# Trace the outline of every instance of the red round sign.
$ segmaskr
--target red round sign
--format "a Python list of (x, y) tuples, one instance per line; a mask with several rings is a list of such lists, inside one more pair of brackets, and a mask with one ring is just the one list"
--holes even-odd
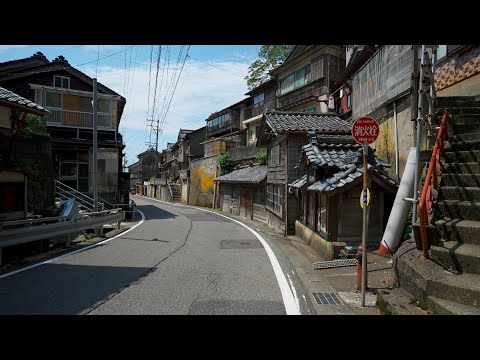
[(369, 144), (373, 143), (377, 139), (379, 132), (379, 126), (376, 120), (370, 117), (361, 117), (354, 122), (352, 126), (352, 135), (357, 143), (363, 144), (365, 141)]

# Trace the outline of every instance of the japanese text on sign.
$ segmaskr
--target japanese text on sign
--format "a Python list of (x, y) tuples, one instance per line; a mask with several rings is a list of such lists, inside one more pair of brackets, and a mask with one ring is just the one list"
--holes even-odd
[(363, 117), (358, 119), (353, 123), (352, 128), (352, 135), (357, 142), (361, 144), (365, 142), (369, 144), (374, 142), (377, 138), (379, 133), (379, 126), (377, 122), (373, 118), (367, 117)]

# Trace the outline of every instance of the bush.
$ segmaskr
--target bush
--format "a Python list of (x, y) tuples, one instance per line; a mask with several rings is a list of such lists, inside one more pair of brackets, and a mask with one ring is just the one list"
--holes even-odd
[(258, 152), (256, 155), (256, 161), (261, 165), (266, 165), (267, 163), (267, 152)]
[(224, 175), (229, 173), (233, 170), (234, 166), (234, 163), (229, 153), (222, 153), (217, 159), (217, 163), (220, 167), (220, 175)]
[(41, 132), (45, 132), (46, 130), (46, 122), (45, 118), (40, 117), (32, 115), (33, 114), (28, 114), (25, 118), (26, 126), (22, 128), (22, 133), (26, 135), (39, 133)]

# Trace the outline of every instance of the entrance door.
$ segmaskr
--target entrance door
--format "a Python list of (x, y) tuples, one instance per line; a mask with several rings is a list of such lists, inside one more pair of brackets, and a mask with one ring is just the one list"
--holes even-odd
[(248, 219), (252, 219), (252, 193), (251, 189), (241, 189), (240, 196), (240, 216), (244, 217)]

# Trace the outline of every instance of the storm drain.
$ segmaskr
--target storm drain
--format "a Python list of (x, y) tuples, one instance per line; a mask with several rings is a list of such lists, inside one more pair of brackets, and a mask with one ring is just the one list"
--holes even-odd
[(312, 293), (315, 300), (319, 305), (344, 305), (344, 304), (340, 299), (336, 293)]
[(328, 261), (317, 262), (313, 264), (313, 266), (314, 270), (321, 269), (337, 267), (341, 267), (357, 265), (357, 260), (355, 259), (340, 259), (336, 260)]

